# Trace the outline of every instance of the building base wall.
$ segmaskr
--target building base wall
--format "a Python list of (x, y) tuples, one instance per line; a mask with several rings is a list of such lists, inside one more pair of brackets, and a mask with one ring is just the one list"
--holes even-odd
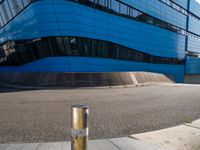
[(161, 74), (142, 72), (114, 72), (110, 73), (106, 72), (92, 73), (42, 73), (35, 73), (5, 72), (1, 72), (0, 75), (0, 85), (5, 86), (11, 86), (32, 87), (46, 87), (44, 88), (53, 87), (78, 88), (79, 87), (89, 87), (110, 86), (131, 86), (142, 85), (155, 82), (162, 82), (169, 83), (173, 82), (170, 77)]
[(200, 84), (200, 74), (188, 74), (190, 75), (185, 75), (184, 80), (185, 83), (190, 84)]
[(70, 57), (50, 57), (35, 61), (31, 63), (25, 65), (13, 67), (12, 66), (8, 67), (0, 67), (0, 72), (30, 72), (35, 73), (33, 72), (44, 73), (59, 73), (68, 72), (75, 73), (82, 72), (80, 73), (88, 72), (92, 72), (96, 73), (101, 72), (152, 72), (157, 73), (164, 74), (168, 76), (173, 76), (174, 80), (179, 83), (183, 83), (184, 81), (184, 65), (179, 65), (159, 64), (155, 64), (139, 62), (129, 61), (120, 60), (112, 59), (101, 58), (79, 57), (72, 57), (68, 56)]

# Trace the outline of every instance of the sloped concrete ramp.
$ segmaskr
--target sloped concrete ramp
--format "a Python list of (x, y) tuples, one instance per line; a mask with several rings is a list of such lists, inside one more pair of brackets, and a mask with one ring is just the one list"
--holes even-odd
[(137, 82), (136, 84), (140, 85), (150, 83), (173, 83), (174, 81), (173, 77), (172, 76), (168, 76), (163, 74), (154, 73), (146, 72), (134, 72), (132, 73), (134, 77), (135, 77)]
[(172, 78), (162, 74), (151, 73), (145, 72), (113, 72), (107, 73), (103, 72), (99, 73), (27, 73), (7, 72), (1, 72), (0, 75), (0, 85), (3, 86), (14, 86), (35, 87), (66, 87), (70, 88), (87, 87), (111, 86), (126, 86), (130, 85), (132, 86), (141, 85), (158, 82), (171, 83), (173, 82)]

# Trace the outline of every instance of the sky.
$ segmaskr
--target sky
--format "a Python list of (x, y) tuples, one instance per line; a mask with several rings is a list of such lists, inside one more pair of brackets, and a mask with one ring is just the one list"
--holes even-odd
[(200, 3), (200, 0), (195, 0), (199, 3)]

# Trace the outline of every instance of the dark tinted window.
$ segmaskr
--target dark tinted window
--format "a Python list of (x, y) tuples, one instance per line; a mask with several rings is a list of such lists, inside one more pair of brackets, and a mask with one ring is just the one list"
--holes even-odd
[(33, 61), (39, 59), (46, 57), (61, 56), (73, 56), (92, 57), (109, 58), (114, 59), (118, 59), (132, 61), (146, 62), (150, 63), (173, 64), (183, 64), (185, 60), (181, 59), (164, 57), (160, 57), (151, 55), (132, 49), (113, 43), (106, 41), (90, 39), (86, 38), (76, 37), (48, 37), (46, 38), (42, 38), (30, 40), (26, 40), (10, 41), (4, 43), (0, 45), (0, 65), (7, 66), (9, 65), (14, 66), (25, 64)]

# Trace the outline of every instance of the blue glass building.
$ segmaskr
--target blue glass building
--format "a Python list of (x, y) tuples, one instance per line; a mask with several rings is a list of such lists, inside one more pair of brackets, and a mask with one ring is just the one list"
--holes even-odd
[(184, 75), (196, 75), (200, 73), (200, 4), (195, 0), (0, 0), (0, 72), (6, 72), (10, 71), (19, 72), (117, 72), (144, 71), (160, 73), (172, 75), (177, 82), (184, 82)]

